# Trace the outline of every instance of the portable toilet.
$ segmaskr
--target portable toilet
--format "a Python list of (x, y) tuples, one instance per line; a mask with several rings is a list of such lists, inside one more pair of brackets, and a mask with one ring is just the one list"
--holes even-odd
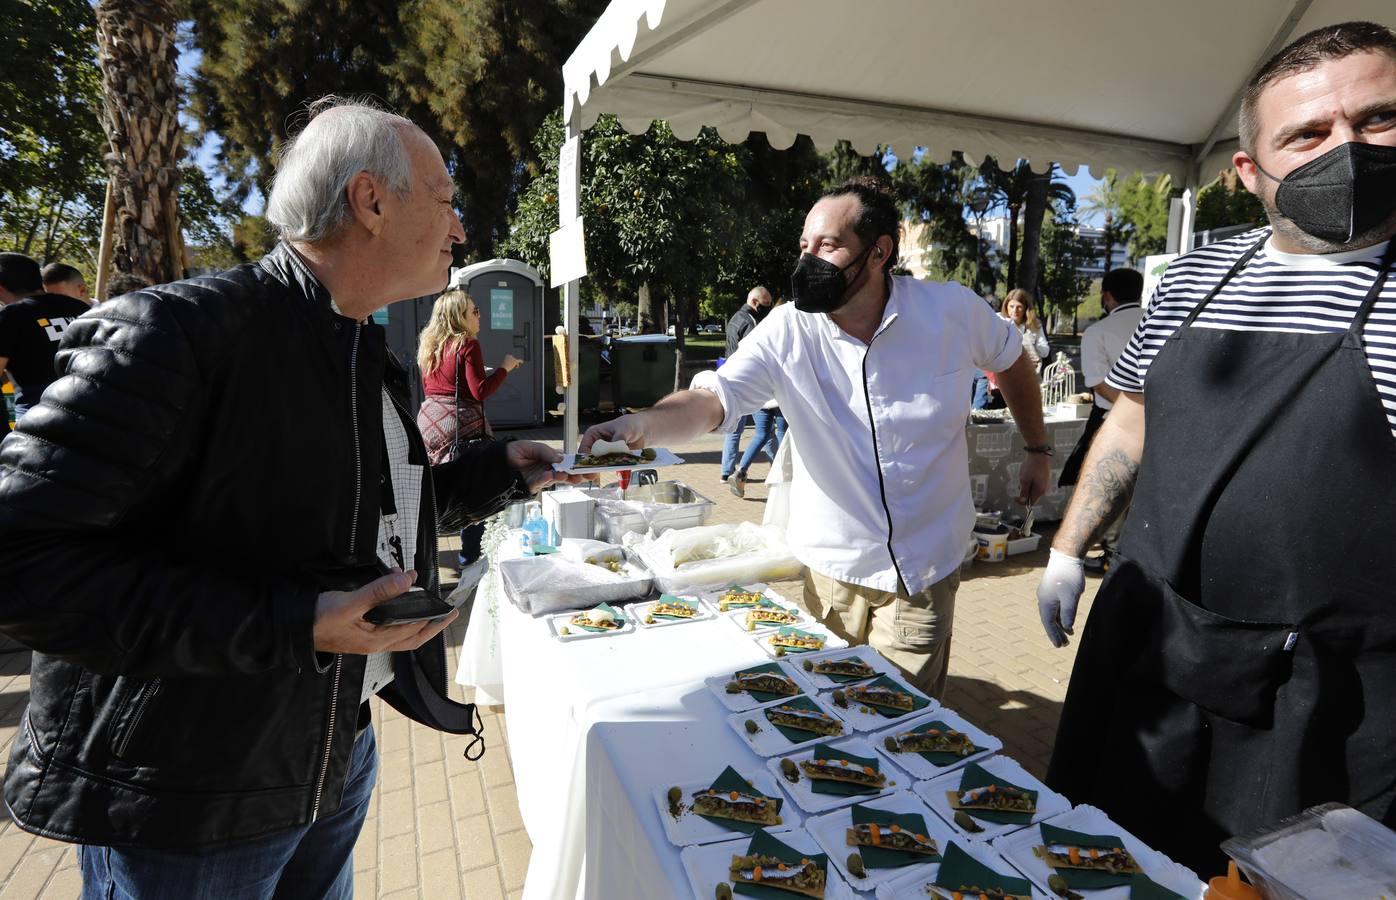
[(486, 402), (486, 415), (493, 427), (537, 427), (545, 421), (544, 381), (546, 368), (552, 364), (550, 354), (545, 353), (544, 282), (538, 271), (520, 260), (492, 259), (454, 271), (450, 287), (465, 289), (481, 312), (479, 339), (485, 366), (497, 366), (508, 353), (524, 361), (524, 365), (508, 376), (500, 387)]
[[(508, 352), (525, 361), (525, 365), (509, 375), (497, 392), (486, 401), (486, 412), (492, 427), (536, 427), (544, 422), (544, 379), (552, 357), (544, 353), (543, 290), (541, 275), (520, 261), (496, 259), (454, 270), (449, 288), (464, 288), (481, 310), (480, 339), (485, 366), (497, 366)], [(421, 373), (416, 363), (420, 333), (428, 325), (437, 295), (431, 295), (394, 304), (374, 314), (374, 319), (386, 327), (388, 346), (409, 370), (415, 412), (423, 400)]]

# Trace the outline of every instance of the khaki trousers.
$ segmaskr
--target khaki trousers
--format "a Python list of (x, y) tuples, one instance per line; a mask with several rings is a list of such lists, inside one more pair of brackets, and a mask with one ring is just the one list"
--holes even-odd
[(804, 581), (804, 599), (807, 609), (829, 629), (852, 644), (867, 643), (899, 668), (914, 686), (937, 700), (942, 696), (947, 679), (955, 600), (960, 578), (957, 571), (914, 595), (881, 591), (838, 581), (808, 569)]

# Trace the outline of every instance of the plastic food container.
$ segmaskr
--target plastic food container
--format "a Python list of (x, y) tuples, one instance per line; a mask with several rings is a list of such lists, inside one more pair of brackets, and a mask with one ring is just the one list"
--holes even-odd
[(981, 561), (994, 562), (1004, 561), (1008, 552), (1008, 536), (1006, 527), (1000, 526), (992, 531), (975, 530), (974, 534), (978, 545), (977, 559)]
[(1040, 545), (1041, 535), (1035, 533), (1031, 533), (1025, 537), (1007, 540), (1006, 549), (1006, 554), (1009, 556), (1036, 551)]
[(1234, 859), (1267, 900), (1303, 900), (1316, 897), (1349, 898), (1396, 897), (1396, 833), (1369, 817), (1345, 805), (1332, 803), (1314, 807), (1264, 830), (1231, 839), (1222, 844), (1222, 850)]
[(713, 502), (680, 481), (662, 481), (651, 484), (631, 486), (622, 495), (614, 488), (594, 489), (597, 500), (595, 511), (595, 537), (610, 543), (620, 544), (625, 534), (653, 531), (656, 536), (670, 530), (691, 528), (705, 524), (714, 506)]

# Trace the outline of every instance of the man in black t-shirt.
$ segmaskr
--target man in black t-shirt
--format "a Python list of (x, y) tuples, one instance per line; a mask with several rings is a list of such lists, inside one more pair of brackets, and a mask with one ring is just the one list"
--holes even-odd
[(17, 423), (39, 399), (45, 387), (55, 380), (54, 360), (62, 333), (69, 323), (87, 311), (89, 306), (81, 300), (58, 294), (43, 293), (39, 266), (35, 261), (21, 254), (0, 254), (0, 298), (6, 302), (0, 309), (0, 375), (8, 374), (16, 393), (15, 418)]

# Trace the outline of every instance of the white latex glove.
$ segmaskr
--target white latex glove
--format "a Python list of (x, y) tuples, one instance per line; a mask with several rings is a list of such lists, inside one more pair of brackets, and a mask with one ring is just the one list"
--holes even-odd
[(1051, 549), (1049, 560), (1037, 591), (1039, 610), (1045, 632), (1054, 646), (1060, 648), (1069, 643), (1067, 635), (1074, 634), (1073, 627), (1079, 600), (1086, 586), (1082, 559)]

